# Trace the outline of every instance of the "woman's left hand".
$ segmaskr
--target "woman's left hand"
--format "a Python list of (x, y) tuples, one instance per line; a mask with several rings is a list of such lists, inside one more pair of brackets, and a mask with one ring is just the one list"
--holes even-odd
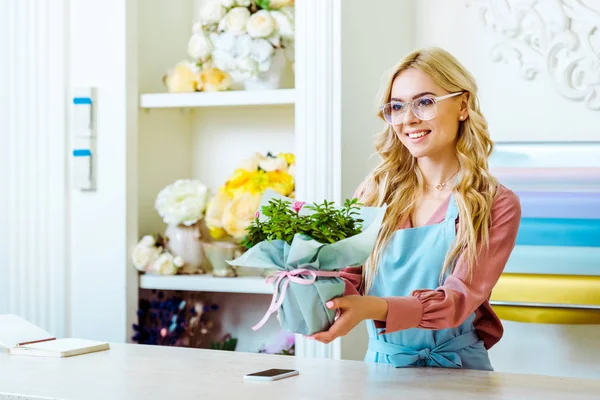
[(357, 325), (362, 321), (367, 319), (382, 320), (386, 319), (388, 306), (387, 301), (381, 298), (372, 296), (367, 296), (351, 295), (333, 299), (325, 305), (331, 309), (339, 309), (341, 313), (340, 317), (335, 321), (328, 331), (316, 333), (309, 337), (323, 343), (328, 343), (339, 337), (347, 334)]

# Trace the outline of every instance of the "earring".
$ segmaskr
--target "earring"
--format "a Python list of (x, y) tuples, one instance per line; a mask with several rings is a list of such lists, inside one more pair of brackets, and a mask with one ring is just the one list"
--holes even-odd
[(463, 116), (460, 116), (460, 117), (461, 122), (464, 118)]

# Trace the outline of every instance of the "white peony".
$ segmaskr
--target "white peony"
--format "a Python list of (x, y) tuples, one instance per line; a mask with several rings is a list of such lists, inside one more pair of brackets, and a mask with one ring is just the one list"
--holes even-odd
[(275, 10), (269, 13), (276, 22), (276, 29), (281, 37), (281, 38), (286, 39), (294, 39), (294, 26), (291, 20), (284, 12)]
[(237, 35), (244, 33), (246, 29), (247, 24), (250, 18), (250, 12), (247, 8), (239, 7), (235, 7), (228, 12), (223, 21), (223, 26), (219, 26), (227, 32)]
[(220, 0), (205, 0), (201, 6), (199, 10), (199, 16), (200, 20), (203, 25), (208, 25), (217, 23), (225, 16), (226, 10), (221, 3)]
[(140, 242), (134, 249), (132, 253), (132, 261), (135, 268), (140, 271), (146, 272), (151, 265), (158, 259), (160, 254), (162, 251), (162, 247), (146, 246), (144, 243)]
[(269, 60), (274, 51), (273, 47), (267, 40), (263, 39), (253, 39), (250, 44), (249, 49), (250, 47), (250, 53), (253, 59), (260, 63)]
[(208, 187), (198, 181), (190, 180), (179, 180), (161, 190), (156, 199), (155, 207), (165, 223), (167, 224), (191, 226), (202, 218), (206, 207), (208, 192)]
[(287, 171), (287, 162), (282, 158), (276, 158), (268, 157), (259, 163), (260, 168), (267, 172), (276, 171), (283, 171), (283, 172)]
[(212, 42), (206, 32), (199, 32), (192, 35), (188, 43), (188, 52), (189, 56), (196, 60), (204, 61), (212, 54), (214, 47)]
[(248, 21), (246, 25), (246, 29), (252, 37), (267, 37), (271, 35), (275, 29), (275, 21), (268, 10), (260, 10), (251, 16)]
[(149, 272), (154, 274), (165, 275), (175, 275), (177, 272), (177, 267), (174, 262), (174, 258), (172, 254), (168, 252), (164, 252), (166, 253), (161, 254), (157, 260), (151, 265)]

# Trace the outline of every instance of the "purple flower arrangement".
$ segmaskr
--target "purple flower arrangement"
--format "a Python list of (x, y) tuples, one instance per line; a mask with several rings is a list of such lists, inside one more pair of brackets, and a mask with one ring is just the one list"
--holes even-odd
[(288, 355), (292, 356), (295, 355), (295, 335), (291, 333), (284, 330), (281, 330), (276, 342), (262, 347), (259, 351), (259, 353), (269, 354), (284, 355)]
[(138, 312), (138, 324), (133, 324), (134, 333), (132, 340), (139, 344), (186, 347), (200, 347), (203, 337), (207, 335), (214, 324), (208, 317), (219, 309), (218, 305), (205, 303), (201, 300), (191, 296), (187, 300), (177, 294), (167, 298), (162, 291), (153, 290), (151, 299), (140, 299)]

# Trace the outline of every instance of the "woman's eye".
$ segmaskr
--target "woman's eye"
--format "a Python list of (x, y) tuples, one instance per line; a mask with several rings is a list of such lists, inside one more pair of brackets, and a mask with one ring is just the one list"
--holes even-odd
[(399, 103), (396, 103), (391, 105), (393, 111), (396, 112), (401, 111), (403, 108), (403, 104)]
[(433, 99), (429, 98), (422, 98), (417, 101), (417, 106), (420, 107), (425, 107), (433, 105), (434, 103)]

